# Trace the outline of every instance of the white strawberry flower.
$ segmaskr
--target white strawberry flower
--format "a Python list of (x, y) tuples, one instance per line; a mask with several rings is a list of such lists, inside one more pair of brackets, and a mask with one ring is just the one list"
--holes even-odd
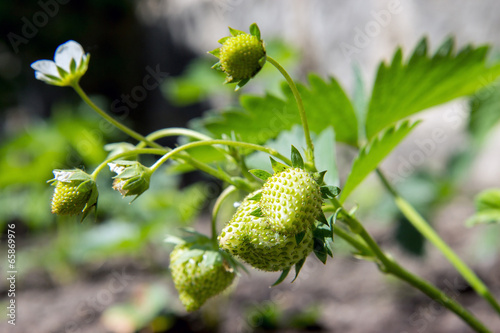
[(56, 50), (54, 57), (54, 61), (48, 60), (38, 60), (31, 64), (31, 66), (35, 71), (35, 75), (36, 79), (40, 80), (52, 85), (61, 86), (70, 86), (78, 82), (80, 78), (84, 75), (87, 70), (90, 58), (89, 54), (84, 52), (83, 47), (78, 43), (72, 40), (71, 40), (59, 46)]

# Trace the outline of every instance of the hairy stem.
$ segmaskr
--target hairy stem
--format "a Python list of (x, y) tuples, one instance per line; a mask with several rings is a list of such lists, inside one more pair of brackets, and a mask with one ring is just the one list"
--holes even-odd
[(487, 301), (498, 314), (500, 314), (500, 306), (488, 288), (479, 278), (467, 265), (446, 243), (436, 232), (424, 218), (415, 210), (413, 206), (400, 196), (381, 171), (377, 168), (377, 173), (379, 177), (384, 185), (394, 198), (395, 202), (399, 209), (412, 225), (437, 248), (456, 269), (477, 293)]
[(164, 149), (165, 148), (156, 143), (149, 140), (140, 134), (131, 129), (125, 125), (124, 125), (109, 115), (104, 111), (97, 106), (87, 95), (83, 90), (77, 82), (72, 86), (85, 103), (86, 103), (97, 113), (102, 117), (120, 130), (136, 140), (141, 141), (154, 148)]
[(307, 165), (311, 171), (316, 171), (314, 160), (314, 147), (310, 135), (310, 133), (306, 115), (302, 99), (296, 85), (293, 80), (288, 73), (276, 60), (271, 57), (267, 56), (267, 60), (281, 73), (287, 82), (295, 98), (299, 112), (301, 120), (305, 135), (306, 143), (308, 147), (306, 154)]
[(166, 154), (151, 167), (154, 170), (170, 158), (179, 153), (185, 150), (196, 147), (205, 146), (210, 146), (220, 144), (229, 146), (245, 148), (260, 151), (266, 152), (270, 155), (280, 159), (287, 164), (291, 164), (290, 160), (273, 149), (254, 144), (243, 142), (215, 139), (217, 140), (211, 140), (192, 142), (176, 148)]
[[(119, 122), (97, 106), (87, 95), (79, 85), (77, 82), (72, 86), (84, 102), (85, 102), (96, 112), (113, 125), (128, 135), (143, 143), (144, 145), (148, 145), (154, 148), (161, 149), (166, 153), (170, 152), (172, 149), (161, 146), (157, 143), (152, 141)], [(214, 168), (189, 156), (189, 154), (183, 153), (175, 157), (184, 161), (194, 167), (210, 175), (234, 185), (234, 183), (229, 175), (222, 171)], [(189, 130), (185, 130), (184, 134), (188, 133)]]
[[(210, 137), (196, 131), (184, 128), (165, 128), (167, 129), (162, 129), (154, 132), (146, 136), (146, 139), (153, 141), (157, 140), (164, 137), (175, 136), (184, 136), (203, 141), (208, 140), (214, 139)], [(142, 148), (147, 144), (143, 141), (137, 145), (137, 148)]]
[(215, 242), (217, 241), (217, 216), (219, 212), (221, 205), (228, 196), (235, 191), (236, 191), (236, 187), (232, 185), (231, 185), (225, 189), (219, 196), (215, 202), (212, 214), (211, 229), (212, 240)]
[(423, 292), (431, 298), (456, 314), (466, 322), (471, 327), (478, 332), (490, 332), (473, 314), (469, 312), (453, 299), (444, 294), (444, 292), (425, 280), (411, 273), (403, 268), (393, 259), (385, 254), (359, 221), (353, 216), (348, 213), (336, 199), (333, 199), (332, 202), (335, 207), (341, 208), (342, 218), (352, 230), (354, 230), (364, 241), (365, 245), (352, 237), (344, 237), (348, 234), (344, 231), (339, 233), (337, 228), (337, 235), (348, 242), (362, 253), (366, 253), (368, 248), (378, 262), (379, 269), (383, 272), (397, 277)]

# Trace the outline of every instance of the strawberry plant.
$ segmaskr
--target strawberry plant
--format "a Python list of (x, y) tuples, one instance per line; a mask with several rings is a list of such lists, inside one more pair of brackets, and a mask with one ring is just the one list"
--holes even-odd
[[(220, 180), (225, 187), (213, 206), (211, 235), (203, 235), (191, 230), (185, 238), (168, 236), (166, 241), (176, 244), (170, 256), (170, 270), (181, 301), (187, 311), (196, 311), (210, 298), (226, 290), (233, 282), (236, 275), (246, 270), (245, 265), (267, 272), (282, 271), (275, 285), (281, 283), (294, 268), (296, 278), (311, 252), (323, 263), (334, 254), (333, 241), (339, 236), (353, 247), (357, 256), (376, 263), (382, 273), (392, 275), (424, 293), (447, 308), (478, 332), (487, 332), (488, 328), (463, 306), (432, 284), (402, 267), (395, 258), (386, 254), (360, 221), (349, 200), (351, 195), (371, 173), (375, 172), (401, 212), (417, 231), (439, 250), (478, 294), (500, 315), (500, 305), (488, 288), (408, 201), (400, 195), (381, 169), (380, 164), (421, 122), (413, 117), (419, 112), (457, 98), (472, 95), (500, 77), (500, 63), (487, 64), (488, 47), (467, 46), (456, 52), (453, 39), (446, 40), (435, 53), (429, 55), (427, 39), (422, 39), (408, 59), (404, 58), (401, 48), (396, 51), (391, 62), (380, 64), (370, 97), (362, 95), (357, 101), (352, 101), (334, 78), (324, 79), (314, 73), (309, 76), (307, 85), (295, 82), (288, 73), (267, 51), (258, 26), (252, 23), (248, 33), (230, 28), (231, 36), (220, 39), (222, 47), (209, 52), (220, 60), (212, 67), (226, 74), (225, 84), (236, 84), (236, 89), (240, 89), (259, 73), (263, 66), (273, 66), (285, 78), (281, 98), (267, 93), (263, 96), (241, 95), (239, 107), (206, 114), (196, 122), (196, 129), (166, 128), (144, 136), (124, 125), (96, 105), (82, 89), (79, 82), (89, 66), (89, 56), (77, 42), (69, 41), (58, 48), (53, 61), (41, 60), (32, 64), (37, 79), (56, 86), (69, 86), (96, 112), (113, 125), (137, 141), (136, 145), (116, 144), (107, 158), (89, 174), (81, 170), (55, 170), (55, 190), (52, 202), (53, 213), (63, 215), (81, 214), (84, 219), (98, 203), (97, 177), (107, 166), (116, 174), (112, 187), (124, 196), (134, 196), (134, 200), (147, 190), (157, 171), (166, 164), (198, 170)], [(478, 214), (470, 219), (470, 224), (499, 221), (498, 191), (491, 191), (478, 197)], [(337, 143), (348, 145), (358, 151), (344, 183), (340, 186), (333, 151)], [(237, 205), (232, 217), (220, 229), (217, 224), (222, 206), (238, 190), (247, 194)], [(158, 143), (159, 138), (180, 136), (188, 138), (173, 149)], [(296, 124), (302, 128), (300, 145), (292, 145), (283, 137), (290, 131), (296, 131)], [(248, 167), (256, 152), (267, 155), (269, 163), (261, 168)], [(160, 157), (150, 167), (140, 163), (140, 155), (156, 155)], [(287, 150), (271, 148), (273, 140), (285, 140)]]

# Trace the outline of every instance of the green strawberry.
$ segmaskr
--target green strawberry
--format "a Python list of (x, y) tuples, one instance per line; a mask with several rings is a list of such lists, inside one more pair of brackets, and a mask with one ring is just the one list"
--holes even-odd
[(98, 193), (95, 181), (87, 174), (80, 170), (54, 170), (54, 174), (55, 178), (49, 181), (55, 186), (55, 189), (52, 198), (51, 207), (52, 213), (60, 215), (76, 215), (82, 213), (86, 216), (92, 207), (96, 205)]
[(263, 213), (268, 217), (271, 228), (276, 231), (283, 234), (294, 235), (299, 233), (312, 227), (316, 218), (322, 213), (321, 207), (322, 201), (320, 187), (309, 173), (299, 168), (289, 168), (268, 178), (262, 189), (262, 197), (260, 201), (260, 206)]
[(200, 308), (207, 300), (223, 291), (230, 286), (236, 275), (223, 259), (219, 251), (204, 249), (193, 244), (185, 243), (176, 246), (170, 256), (170, 268), (175, 286), (179, 293), (179, 297), (186, 310), (191, 312)]
[(230, 28), (229, 29), (231, 36), (225, 37), (219, 40), (222, 45), (221, 47), (209, 52), (220, 59), (212, 68), (225, 73), (226, 77), (225, 83), (237, 83), (236, 91), (242, 87), (253, 77), (259, 72), (266, 62), (266, 53), (264, 43), (261, 39), (260, 30), (255, 23), (250, 26), (250, 34)]
[(225, 40), (220, 49), (220, 62), (222, 71), (226, 73), (228, 77), (227, 82), (239, 81), (240, 80), (252, 78), (262, 67), (259, 61), (261, 58), (265, 57), (265, 51), (262, 42), (255, 36), (247, 34), (242, 34), (229, 38)]
[(259, 202), (248, 199), (252, 197), (257, 193), (253, 192), (244, 200), (231, 220), (223, 229), (219, 238), (219, 243), (220, 247), (235, 256), (246, 262), (255, 268), (265, 271), (278, 271), (283, 270), (292, 266), (308, 255), (313, 250), (313, 238), (311, 228), (307, 229), (305, 235), (300, 244), (296, 243), (295, 235), (285, 235), (277, 232), (271, 228), (266, 217), (257, 217), (251, 214), (255, 209), (259, 208)]

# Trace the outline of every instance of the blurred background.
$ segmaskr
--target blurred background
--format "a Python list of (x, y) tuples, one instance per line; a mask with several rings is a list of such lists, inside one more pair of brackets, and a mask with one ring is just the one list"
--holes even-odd
[[(278, 275), (252, 271), (251, 276), (242, 276), (231, 292), (214, 300), (199, 313), (186, 314), (181, 307), (167, 270), (170, 247), (162, 243), (165, 235), (183, 225), (208, 232), (210, 207), (223, 185), (196, 172), (172, 167), (157, 175), (151, 189), (131, 205), (111, 189), (110, 173), (99, 179), (100, 198), (97, 216), (80, 223), (78, 218), (60, 218), (50, 214), (51, 187), (46, 184), (55, 168), (82, 168), (90, 171), (108, 155), (103, 146), (111, 142), (132, 141), (92, 113), (71, 89), (50, 86), (36, 80), (29, 64), (40, 59), (52, 59), (56, 47), (70, 39), (78, 41), (91, 56), (89, 70), (80, 83), (95, 102), (143, 135), (164, 127), (197, 126), (194, 120), (205, 112), (237, 105), (240, 94), (269, 92), (280, 96), (281, 77), (268, 66), (238, 94), (222, 83), (224, 78), (210, 68), (217, 60), (206, 52), (218, 47), (217, 40), (228, 34), (227, 26), (246, 31), (251, 23), (258, 22), (269, 53), (301, 81), (311, 72), (336, 77), (350, 96), (361, 79), (368, 95), (380, 60), (390, 60), (397, 46), (402, 46), (406, 57), (424, 35), (428, 37), (433, 51), (449, 36), (455, 37), (457, 46), (491, 44), (491, 58), (497, 58), (500, 44), (500, 3), (493, 1), (353, 1), (143, 0), (91, 0), (83, 2), (65, 0), (1, 1), (0, 7), (0, 226), (2, 233), (2, 253), (7, 253), (5, 245), (7, 224), (16, 224), (18, 324), (14, 327), (0, 319), (1, 332), (118, 332), (378, 332), (470, 332), (462, 322), (428, 298), (379, 273), (373, 264), (351, 258), (348, 247), (339, 240), (335, 244), (338, 255), (325, 267), (313, 257), (307, 261), (299, 280), (268, 289)], [(402, 193), (430, 220), (445, 240), (472, 266), (491, 289), (500, 297), (500, 274), (498, 254), (499, 228), (493, 224), (468, 229), (464, 223), (474, 212), (473, 196), (484, 189), (500, 187), (500, 132), (494, 120), (500, 112), (500, 95), (495, 88), (488, 101), (487, 127), (472, 127), (469, 115), (476, 104), (473, 98), (452, 102), (417, 116), (426, 120), (382, 165), (389, 175), (398, 173), (420, 142), (434, 129), (443, 127), (443, 114), (453, 115), (457, 126), (444, 127), (448, 139), (416, 165), (392, 178)], [(376, 179), (368, 179), (353, 199), (360, 204), (359, 214), (384, 248), (401, 260), (406, 267), (443, 288), (490, 326), (500, 331), (500, 320), (431, 246), (427, 244), (399, 213)], [(339, 145), (337, 152), (340, 176), (343, 181), (356, 151)], [(144, 89), (144, 77), (156, 72), (159, 85), (153, 89)], [(0, 280), (0, 308), (7, 306), (7, 280)], [(6, 255), (0, 261), (3, 275), (6, 271)], [(160, 143), (173, 146), (177, 141), (170, 139)]]

